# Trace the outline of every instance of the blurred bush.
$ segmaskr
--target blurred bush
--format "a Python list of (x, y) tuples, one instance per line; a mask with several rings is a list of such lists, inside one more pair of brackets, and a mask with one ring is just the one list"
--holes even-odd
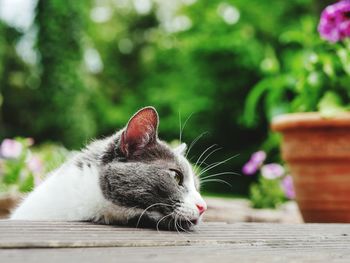
[(350, 48), (349, 38), (343, 43), (332, 43), (322, 40), (317, 30), (318, 17), (308, 16), (304, 16), (299, 22), (298, 27), (286, 29), (281, 36), (279, 40), (284, 47), (278, 54), (274, 51), (264, 59), (270, 63), (275, 70), (273, 72), (269, 71), (264, 72), (264, 77), (253, 88), (250, 92), (245, 105), (245, 111), (243, 117), (246, 124), (252, 126), (258, 126), (260, 115), (258, 109), (262, 108), (264, 114), (269, 121), (277, 115), (285, 113), (295, 112), (320, 111), (325, 117), (329, 117), (350, 107), (350, 71), (349, 66), (350, 58), (349, 54)]
[(15, 139), (9, 139), (7, 138), (2, 141), (0, 145), (0, 193), (23, 192), (29, 192), (44, 179), (45, 175), (56, 168), (65, 161), (69, 153), (65, 148), (57, 145), (47, 144), (40, 147), (33, 148), (34, 142), (32, 138), (21, 138), (19, 137)]
[[(0, 24), (0, 138), (19, 136), (33, 136), (38, 143), (50, 140), (63, 143), (68, 148), (78, 148), (85, 144), (87, 139), (111, 133), (125, 125), (129, 117), (139, 108), (146, 105), (155, 105), (161, 116), (160, 136), (168, 141), (179, 137), (179, 113), (182, 124), (192, 114), (183, 133), (183, 140), (190, 143), (202, 132), (209, 132), (193, 148), (191, 155), (196, 159), (205, 148), (214, 143), (221, 145), (224, 149), (213, 154), (208, 161), (217, 161), (236, 154), (241, 155), (218, 167), (219, 171), (239, 171), (243, 163), (266, 137), (266, 119), (262, 118), (259, 128), (250, 129), (243, 125), (244, 100), (251, 88), (263, 78), (280, 72), (279, 54), (288, 46), (296, 44), (284, 42), (285, 32), (298, 31), (305, 16), (318, 17), (321, 3), (315, 0), (277, 1), (245, 0), (207, 1), (183, 0), (153, 1), (149, 0), (121, 0), (79, 1), (39, 0), (36, 9), (36, 18), (33, 25), (25, 31), (4, 23)], [(233, 184), (232, 189), (220, 184), (207, 184), (206, 191), (232, 191), (246, 194), (253, 179), (241, 176), (224, 175), (220, 178)], [(30, 36), (34, 36), (33, 60), (25, 60), (17, 45)], [(260, 112), (259, 105), (255, 111)]]
[(36, 23), (38, 27), (37, 49), (40, 54), (40, 82), (38, 88), (38, 100), (36, 116), (33, 125), (35, 129), (36, 136), (40, 136), (41, 138), (58, 140), (71, 147), (78, 147), (88, 139), (96, 134), (96, 128), (90, 108), (88, 106), (88, 100), (91, 99), (91, 94), (85, 81), (87, 73), (83, 68), (82, 62), (83, 56), (83, 39), (87, 24), (86, 20), (89, 6), (83, 1), (75, 1), (63, 2), (59, 0), (38, 0)]

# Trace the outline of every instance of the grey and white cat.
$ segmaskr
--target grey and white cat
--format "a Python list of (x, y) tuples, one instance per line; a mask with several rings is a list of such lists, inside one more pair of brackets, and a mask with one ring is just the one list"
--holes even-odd
[(174, 149), (158, 138), (157, 134), (158, 122), (158, 115), (154, 107), (147, 107), (138, 111), (129, 121), (126, 127), (110, 137), (95, 141), (50, 174), (46, 180), (30, 193), (13, 213), (10, 219), (21, 220), (51, 220), (90, 221), (108, 224), (116, 224), (159, 228), (175, 230), (186, 230), (199, 223), (203, 213), (207, 208), (206, 204), (199, 193), (199, 181), (188, 161), (184, 156), (187, 145), (183, 144)]

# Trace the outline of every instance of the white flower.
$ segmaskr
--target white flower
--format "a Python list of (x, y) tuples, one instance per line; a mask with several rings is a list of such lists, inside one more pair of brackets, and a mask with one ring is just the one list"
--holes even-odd
[(275, 163), (270, 163), (272, 164), (267, 164), (262, 166), (261, 169), (261, 173), (264, 178), (269, 179), (275, 179), (283, 176), (285, 172), (284, 168), (282, 165)]

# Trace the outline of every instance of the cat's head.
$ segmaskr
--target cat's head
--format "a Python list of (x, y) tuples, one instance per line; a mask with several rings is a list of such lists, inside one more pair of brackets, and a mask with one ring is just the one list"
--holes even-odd
[(100, 172), (101, 176), (101, 187), (105, 198), (117, 205), (129, 208), (130, 214), (129, 223), (141, 226), (148, 226), (166, 229), (181, 230), (186, 230), (199, 223), (203, 212), (207, 209), (207, 205), (199, 193), (199, 180), (184, 154), (187, 146), (183, 144), (174, 149), (159, 139), (157, 135), (158, 123), (158, 115), (154, 107), (146, 107), (137, 112), (129, 121), (127, 125), (113, 140), (104, 153)]

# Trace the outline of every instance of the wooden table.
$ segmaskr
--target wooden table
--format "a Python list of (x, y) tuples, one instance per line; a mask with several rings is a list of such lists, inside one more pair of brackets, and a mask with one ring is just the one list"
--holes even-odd
[(0, 263), (23, 262), (27, 263), (34, 262), (173, 262), (189, 263), (196, 262), (279, 262), (350, 262), (350, 224), (283, 224), (241, 223), (230, 224), (222, 223), (210, 223), (202, 224), (197, 231), (189, 233), (161, 232), (154, 230), (117, 227), (75, 222), (54, 222), (14, 221), (0, 220)]

